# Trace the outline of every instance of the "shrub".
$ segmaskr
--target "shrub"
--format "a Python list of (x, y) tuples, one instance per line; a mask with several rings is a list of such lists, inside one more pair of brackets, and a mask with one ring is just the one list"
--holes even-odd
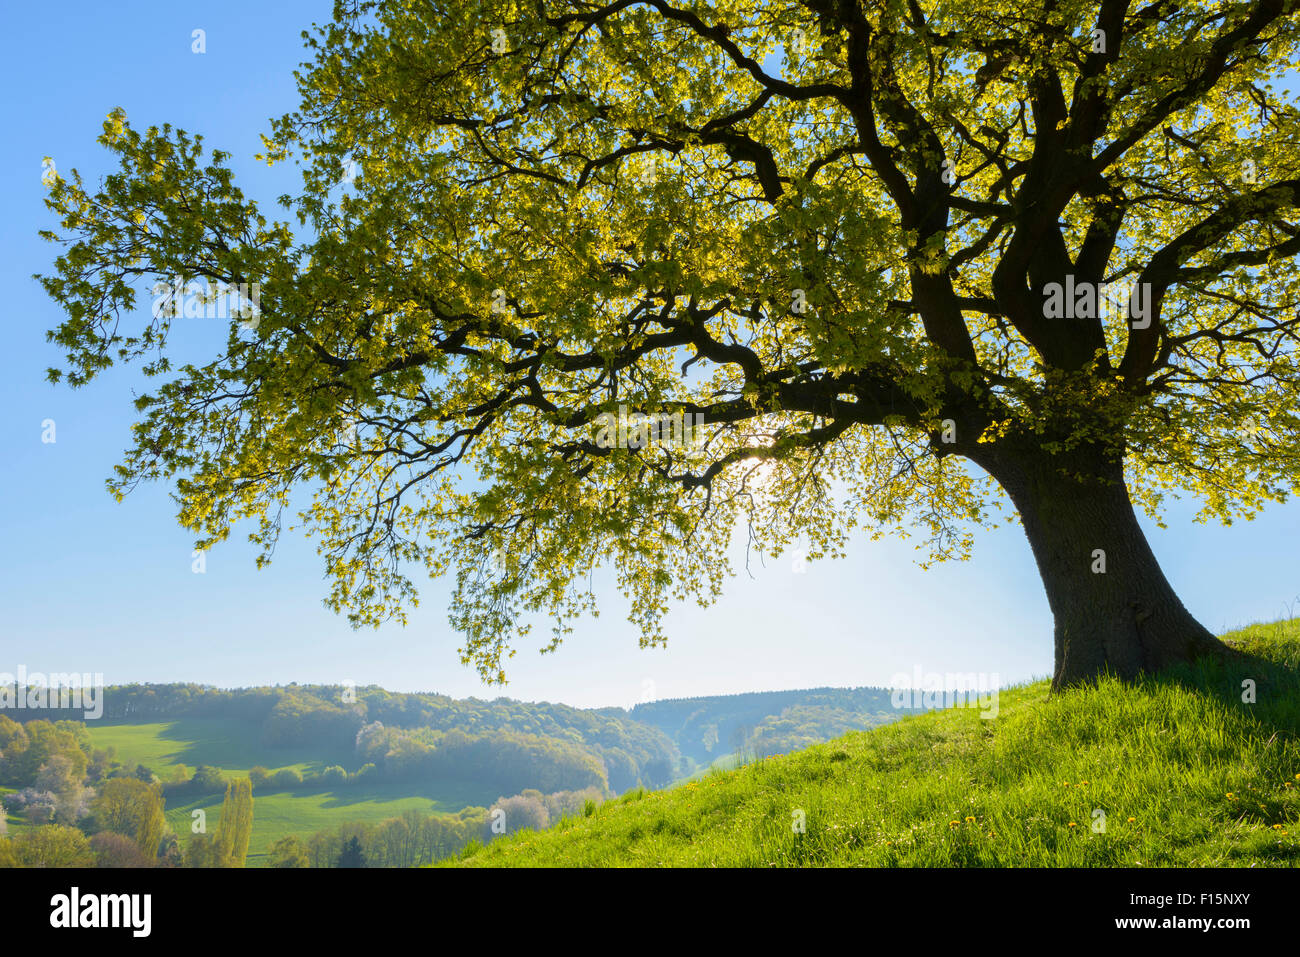
[[(500, 798), (495, 802), (483, 824), (483, 840), (488, 841), (502, 833), (511, 834), (523, 829), (542, 830), (550, 825), (550, 814), (538, 791), (530, 791), (506, 798)], [(499, 830), (503, 823), (504, 831)]]
[(274, 868), (305, 868), (309, 866), (309, 862), (306, 847), (298, 837), (290, 835), (276, 841), (270, 848), (268, 866)]
[(24, 834), (13, 842), (13, 849), (21, 866), (39, 868), (64, 867), (92, 867), (96, 859), (84, 834), (75, 828), (61, 825), (41, 826)]
[(276, 789), (290, 789), (302, 787), (303, 782), (303, 776), (299, 771), (293, 768), (284, 768), (275, 772), (271, 778), (271, 782)]
[(53, 793), (32, 787), (28, 787), (7, 796), (10, 807), (15, 811), (22, 811), (36, 805), (47, 805), (52, 809), (56, 803), (56, 798)]
[(90, 840), (90, 847), (95, 856), (96, 866), (103, 868), (142, 868), (154, 866), (155, 862), (148, 857), (132, 839), (120, 834), (106, 831), (94, 835)]
[(196, 770), (190, 782), (191, 788), (198, 793), (224, 792), (226, 787), (226, 780), (220, 769), (201, 764)]

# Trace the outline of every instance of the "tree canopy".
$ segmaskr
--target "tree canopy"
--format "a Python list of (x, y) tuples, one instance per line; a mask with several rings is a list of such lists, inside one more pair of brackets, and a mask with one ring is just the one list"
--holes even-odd
[[(1296, 4), (1099, 0), (807, 0), (803, 2), (393, 2), (336, 3), (333, 21), (305, 35), (311, 59), (298, 74), (302, 105), (270, 125), (264, 158), (302, 163), (302, 190), (279, 200), (298, 223), (271, 221), (234, 185), (228, 155), (169, 125), (138, 132), (114, 109), (99, 140), (122, 164), (98, 189), (52, 174), (48, 198), (65, 248), (44, 285), (68, 316), (50, 335), (68, 358), (51, 376), (80, 386), (113, 363), (138, 359), (159, 384), (139, 397), (134, 443), (109, 484), (120, 495), (142, 480), (173, 479), (183, 522), (207, 548), (246, 520), (267, 561), (287, 518), (318, 538), (331, 583), (328, 602), (360, 626), (399, 617), (416, 596), (415, 570), (456, 576), (451, 620), (465, 635), (462, 657), (495, 682), (532, 614), (552, 617), (554, 649), (575, 615), (593, 610), (592, 570), (611, 564), (647, 644), (665, 640), (659, 621), (670, 600), (718, 596), (736, 531), (769, 553), (807, 535), (812, 559), (840, 553), (857, 529), (920, 531), (928, 560), (960, 556), (1007, 499), (1026, 528), (1055, 613), (1058, 684), (1113, 668), (1127, 674), (1214, 649), (1213, 639), (1182, 609), (1140, 534), (1129, 497), (1155, 515), (1170, 490), (1200, 495), (1206, 518), (1245, 517), (1294, 490), (1300, 470), (1296, 405), (1297, 113), (1283, 84), (1297, 54)], [(172, 367), (170, 299), (143, 316), (136, 306), (145, 284), (177, 277), (258, 289), (253, 315), (231, 317), (226, 347), (209, 361)]]

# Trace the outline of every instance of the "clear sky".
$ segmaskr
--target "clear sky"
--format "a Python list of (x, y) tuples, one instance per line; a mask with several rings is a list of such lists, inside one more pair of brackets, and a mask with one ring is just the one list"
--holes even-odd
[[(1012, 683), (1051, 673), (1051, 618), (1027, 543), (1016, 526), (985, 533), (970, 561), (921, 572), (910, 543), (860, 536), (847, 559), (799, 568), (788, 555), (731, 581), (723, 601), (709, 609), (678, 607), (668, 617), (669, 649), (640, 650), (620, 595), (605, 587), (601, 618), (584, 620), (555, 655), (525, 644), (508, 664), (508, 687), (487, 687), (457, 658), (458, 637), (446, 624), (447, 585), (428, 581), (409, 625), (354, 631), (323, 607), (322, 565), (308, 542), (286, 535), (271, 566), (259, 572), (240, 534), (207, 555), (204, 575), (191, 572), (191, 537), (176, 525), (167, 487), (144, 487), (116, 505), (103, 485), (127, 444), (138, 372), (116, 369), (79, 393), (45, 383), (44, 370), (61, 359), (43, 337), (62, 317), (30, 275), (48, 270), (57, 250), (35, 235), (54, 224), (42, 203), (42, 156), (50, 155), (63, 174), (75, 166), (91, 184), (110, 171), (107, 153), (94, 142), (106, 113), (120, 105), (136, 127), (170, 122), (233, 154), (239, 185), (273, 215), (274, 197), (296, 186), (291, 165), (270, 170), (253, 160), (269, 119), (297, 106), (291, 71), (303, 58), (299, 33), (331, 12), (325, 2), (136, 2), (9, 5), (3, 26), (5, 148), (0, 154), (0, 266), (4, 285), (0, 386), (0, 670), (102, 672), (107, 682), (184, 680), (227, 686), (294, 682), (371, 682), (395, 690), (560, 701), (580, 706), (631, 705), (639, 700), (772, 689), (887, 684), (897, 672), (985, 672)], [(1300, 506), (1273, 506), (1257, 521), (1225, 528), (1193, 524), (1191, 502), (1169, 509), (1165, 531), (1145, 523), (1166, 573), (1193, 613), (1213, 630), (1300, 613)], [(193, 337), (194, 349), (223, 339), (216, 327)], [(191, 52), (193, 30), (206, 31), (206, 54)], [(41, 442), (45, 419), (55, 420), (56, 442)]]

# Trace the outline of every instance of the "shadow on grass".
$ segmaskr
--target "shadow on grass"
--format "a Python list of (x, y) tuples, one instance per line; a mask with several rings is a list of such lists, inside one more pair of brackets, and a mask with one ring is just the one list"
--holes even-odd
[(1138, 685), (1154, 688), (1173, 685), (1209, 698), (1259, 724), (1261, 731), (1274, 736), (1300, 737), (1300, 618), (1266, 624), (1254, 625), (1236, 632), (1225, 642), (1233, 653), (1219, 657), (1207, 657), (1190, 664), (1176, 666), (1142, 678)]
[[(170, 762), (185, 764), (192, 768), (203, 765), (224, 769), (245, 768), (261, 765), (274, 769), (289, 766), (302, 767), (305, 773), (319, 774), (332, 764), (355, 770), (358, 761), (352, 749), (330, 744), (273, 747), (263, 743), (261, 725), (256, 721), (223, 717), (162, 717), (158, 721), (145, 723), (159, 725), (154, 734), (159, 741), (176, 744), (176, 749), (161, 756)], [(103, 727), (140, 727), (142, 722), (127, 720), (104, 722)]]
[(497, 789), (486, 789), (471, 782), (426, 780), (354, 786), (307, 786), (299, 788), (259, 791), (254, 794), (254, 800), (267, 797), (312, 798), (322, 799), (318, 806), (323, 809), (335, 809), (370, 803), (383, 804), (404, 801), (414, 798), (434, 802), (439, 813), (455, 813), (469, 806), (488, 806), (498, 796)]

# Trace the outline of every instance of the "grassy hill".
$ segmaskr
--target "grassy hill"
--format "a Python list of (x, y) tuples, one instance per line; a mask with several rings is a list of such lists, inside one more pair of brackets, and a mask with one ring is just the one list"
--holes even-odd
[[(1002, 691), (998, 718), (984, 721), (973, 708), (931, 712), (730, 771), (717, 771), (665, 791), (631, 792), (584, 817), (568, 819), (543, 832), (521, 832), (465, 854), (460, 866), (1298, 866), (1300, 857), (1300, 619), (1242, 629), (1223, 636), (1246, 655), (1232, 663), (1205, 663), (1148, 678), (1138, 689), (1103, 680), (1097, 686), (1050, 696), (1047, 681)], [(1254, 681), (1257, 703), (1243, 703), (1244, 680)]]

